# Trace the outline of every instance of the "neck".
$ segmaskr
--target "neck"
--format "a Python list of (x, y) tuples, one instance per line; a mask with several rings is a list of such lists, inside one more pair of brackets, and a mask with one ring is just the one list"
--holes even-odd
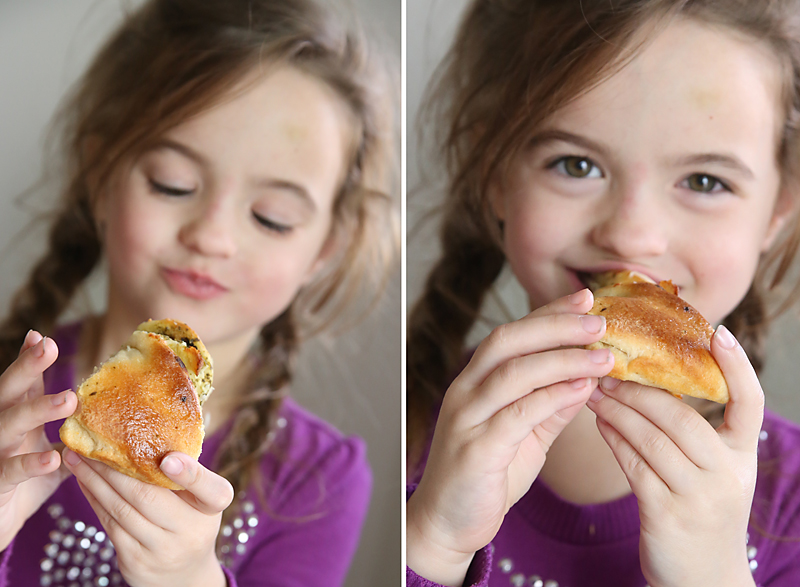
[[(596, 426), (595, 415), (585, 406), (558, 437), (550, 448), (544, 465), (539, 476), (552, 490), (564, 500), (580, 505), (609, 502), (620, 498), (630, 493), (630, 487), (611, 450), (601, 436)], [(591, 483), (587, 483), (586, 479), (591, 479)]]

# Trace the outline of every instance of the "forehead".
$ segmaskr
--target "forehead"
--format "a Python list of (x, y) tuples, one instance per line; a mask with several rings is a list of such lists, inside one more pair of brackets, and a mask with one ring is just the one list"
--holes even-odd
[(691, 143), (693, 149), (702, 151), (726, 142), (751, 151), (760, 150), (775, 153), (783, 117), (780, 101), (782, 85), (778, 60), (766, 46), (722, 27), (714, 27), (686, 19), (679, 19), (670, 24), (655, 37), (648, 40), (637, 55), (617, 73), (556, 113), (550, 121), (579, 129), (587, 128), (612, 140), (624, 141), (629, 136), (652, 138), (666, 149)]
[(232, 90), (229, 98), (169, 131), (166, 137), (187, 145), (203, 156), (208, 167), (213, 171), (243, 174), (248, 177), (278, 176), (282, 179), (301, 182), (310, 186), (312, 192), (326, 190), (340, 181), (351, 142), (350, 117), (342, 99), (323, 81), (290, 66), (275, 66), (259, 76), (246, 79), (239, 88)]

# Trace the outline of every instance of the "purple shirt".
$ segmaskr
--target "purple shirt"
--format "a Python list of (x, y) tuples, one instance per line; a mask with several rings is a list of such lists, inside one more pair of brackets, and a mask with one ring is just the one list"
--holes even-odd
[[(564, 501), (543, 482), (537, 479), (527, 494), (509, 510), (497, 535), (491, 544), (477, 553), (470, 568), (465, 585), (481, 587), (519, 586), (538, 587), (644, 587), (646, 582), (640, 568), (638, 550), (640, 528), (637, 501), (633, 494), (607, 504), (578, 505)], [(741, 538), (748, 543), (747, 552), (754, 578), (760, 587), (800, 587), (800, 427), (767, 410), (759, 442), (759, 469), (748, 535)], [(437, 585), (407, 569), (407, 587), (433, 587)]]
[[(254, 491), (247, 491), (231, 525), (222, 528), (224, 553), (221, 561), (230, 587), (297, 587), (342, 585), (356, 546), (369, 501), (371, 476), (363, 440), (356, 438), (347, 438), (328, 424), (304, 410), (291, 400), (286, 400), (281, 409), (274, 449), (262, 459), (261, 470), (271, 513), (264, 512)], [(0, 556), (0, 587), (126, 585), (117, 569), (115, 552), (95, 514), (84, 497), (74, 477), (70, 477), (28, 521), (11, 544)], [(59, 359), (45, 374), (46, 393), (57, 393), (68, 388), (75, 389), (73, 358), (76, 352), (80, 325), (76, 324), (60, 330), (55, 339), (59, 346)], [(227, 428), (223, 426), (204, 440), (200, 461), (206, 468), (213, 461)], [(48, 436), (56, 442), (61, 421), (46, 425)]]

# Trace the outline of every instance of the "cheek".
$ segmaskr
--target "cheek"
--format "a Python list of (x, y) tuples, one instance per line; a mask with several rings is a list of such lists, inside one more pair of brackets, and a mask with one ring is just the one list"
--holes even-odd
[(110, 205), (104, 236), (104, 248), (111, 268), (123, 269), (127, 273), (133, 275), (143, 275), (144, 263), (158, 251), (161, 246), (169, 237), (170, 229), (163, 213), (159, 214), (152, 213), (147, 207), (123, 193)]
[(693, 298), (688, 300), (713, 324), (721, 322), (738, 304), (746, 294), (753, 280), (760, 258), (761, 233), (756, 233), (751, 226), (738, 230), (710, 231), (698, 243), (697, 239), (683, 252), (690, 265), (697, 285)]

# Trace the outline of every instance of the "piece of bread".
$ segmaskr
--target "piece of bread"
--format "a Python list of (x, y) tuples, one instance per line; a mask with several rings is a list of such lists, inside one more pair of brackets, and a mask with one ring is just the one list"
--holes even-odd
[(692, 306), (680, 298), (676, 287), (669, 280), (657, 284), (646, 276), (630, 272), (607, 272), (592, 277), (589, 281), (595, 297), (593, 307), (589, 313), (606, 317), (606, 333), (600, 341), (585, 347), (591, 349), (609, 348), (614, 356), (615, 364), (609, 376), (663, 389), (679, 396), (683, 394), (726, 404), (729, 398), (727, 384), (717, 363), (709, 350), (714, 329)]
[(194, 331), (183, 323), (167, 319), (141, 323), (121, 350), (101, 365), (77, 388), (78, 405), (74, 414), (65, 420), (59, 431), (60, 437), (66, 446), (82, 456), (100, 461), (125, 474), (145, 482), (176, 490), (181, 488), (162, 473), (159, 466), (162, 459), (169, 451), (180, 451), (196, 459), (200, 455), (204, 433), (201, 406), (212, 390), (213, 368), (212, 359)]

